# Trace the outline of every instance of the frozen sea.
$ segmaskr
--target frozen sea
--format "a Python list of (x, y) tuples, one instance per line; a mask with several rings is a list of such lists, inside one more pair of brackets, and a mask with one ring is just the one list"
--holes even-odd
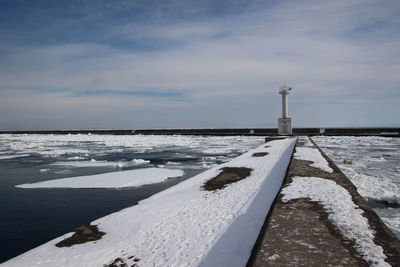
[[(0, 222), (0, 241), (3, 245), (0, 262), (4, 261), (70, 231), (79, 226), (111, 213), (135, 204), (139, 201), (195, 175), (218, 164), (226, 162), (263, 143), (264, 137), (211, 137), (189, 136), (144, 136), (136, 135), (128, 136), (106, 135), (15, 135), (2, 134), (0, 138), (0, 211), (2, 215)], [(163, 173), (162, 169), (183, 171), (183, 176), (170, 178), (153, 184), (135, 187), (118, 187), (118, 183), (108, 188), (17, 188), (18, 185), (71, 177), (86, 176), (116, 172), (121, 173), (125, 171), (133, 173), (148, 168), (157, 168)]]
[(312, 138), (320, 147), (335, 163), (355, 185), (359, 193), (367, 200), (369, 204), (381, 218), (392, 230), (400, 240), (400, 138), (378, 137), (361, 137), (339, 136), (318, 136)]

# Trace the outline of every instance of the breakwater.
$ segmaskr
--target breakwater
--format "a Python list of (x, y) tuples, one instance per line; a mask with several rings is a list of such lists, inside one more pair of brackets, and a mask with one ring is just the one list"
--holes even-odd
[(323, 151), (312, 141), (307, 138), (301, 138), (296, 145), (295, 153), (287, 171), (287, 175), (280, 192), (277, 196), (266, 220), (247, 266), (356, 266), (399, 266), (400, 258), (400, 242), (359, 194), (356, 187)]
[[(140, 134), (144, 135), (210, 135), (225, 136), (238, 135), (249, 136), (263, 136), (267, 135), (271, 136), (278, 135), (278, 128), (193, 128), (191, 129), (137, 129), (115, 130), (49, 130), (27, 131), (0, 131), (0, 134), (95, 134), (130, 135)], [(329, 128), (293, 128), (293, 135), (305, 135), (312, 136), (316, 135), (339, 136), (375, 136), (396, 137), (400, 137), (400, 127), (368, 127), (360, 128), (356, 127), (352, 128), (338, 127), (333, 127)]]

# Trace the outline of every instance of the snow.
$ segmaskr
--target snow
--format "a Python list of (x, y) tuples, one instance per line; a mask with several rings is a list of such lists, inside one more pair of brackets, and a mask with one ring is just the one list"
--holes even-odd
[[(271, 205), (281, 186), (295, 143), (296, 139), (270, 141), (268, 149), (263, 145), (236, 158), (231, 161), (212, 168), (151, 197), (142, 201), (137, 205), (109, 215), (91, 223), (106, 233), (100, 240), (58, 249), (55, 244), (72, 235), (72, 232), (27, 252), (3, 264), (5, 266), (99, 266), (112, 263), (116, 258), (120, 258), (129, 266), (136, 263), (141, 266), (244, 266), (247, 261)], [(245, 167), (253, 169), (249, 177), (231, 184), (220, 190), (206, 192), (202, 187), (206, 181), (218, 175), (223, 167)], [(252, 157), (254, 152), (269, 152), (265, 157)], [(140, 262), (134, 262), (132, 256), (138, 258)]]
[(389, 226), (391, 230), (398, 234), (399, 234), (400, 224), (400, 215), (398, 214), (394, 215), (390, 216), (392, 217), (383, 217), (382, 220)]
[(126, 162), (119, 162), (101, 161), (97, 161), (93, 159), (89, 160), (91, 161), (63, 161), (52, 163), (51, 165), (67, 166), (78, 167), (123, 167), (129, 164)]
[(282, 190), (283, 195), (282, 200), (285, 202), (300, 198), (308, 198), (312, 201), (320, 203), (328, 213), (328, 218), (340, 231), (347, 238), (355, 242), (355, 248), (371, 266), (391, 266), (384, 261), (386, 257), (383, 252), (383, 248), (374, 243), (374, 232), (369, 226), (368, 220), (362, 214), (364, 212), (355, 205), (349, 192), (333, 181), (316, 177), (294, 177), (293, 182)]
[(27, 184), (15, 185), (19, 188), (118, 188), (139, 186), (161, 182), (168, 178), (183, 176), (184, 172), (180, 170), (174, 170), (158, 168), (145, 168), (143, 169), (138, 169), (126, 171), (114, 172), (94, 175), (74, 177), (60, 179), (50, 180), (42, 182)]
[(311, 142), (309, 137), (305, 136), (300, 136), (299, 139), (300, 142), (303, 142), (305, 147), (312, 147), (314, 146), (312, 142)]
[(140, 165), (149, 164), (150, 162), (149, 160), (139, 159), (132, 159), (132, 163), (133, 162), (138, 165)]
[(67, 158), (69, 160), (83, 160), (87, 158), (83, 156), (75, 156)]
[(268, 256), (268, 260), (275, 261), (281, 257), (277, 254), (275, 254), (273, 255), (269, 257)]
[(0, 160), (9, 159), (17, 158), (22, 157), (27, 157), (31, 155), (29, 154), (19, 154), (15, 155), (8, 155), (0, 156)]
[(318, 149), (307, 147), (296, 147), (296, 151), (294, 155), (295, 158), (301, 160), (311, 161), (313, 162), (310, 166), (321, 169), (322, 170), (326, 172), (331, 173), (333, 172), (332, 168), (329, 167), (329, 163), (327, 161), (321, 154)]

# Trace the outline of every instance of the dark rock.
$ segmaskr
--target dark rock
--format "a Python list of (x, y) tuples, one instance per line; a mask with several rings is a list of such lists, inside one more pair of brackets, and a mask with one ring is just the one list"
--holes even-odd
[(259, 152), (255, 153), (251, 156), (256, 157), (261, 157), (265, 156), (269, 154), (268, 152)]
[(80, 244), (97, 240), (101, 239), (101, 238), (105, 233), (98, 230), (97, 226), (95, 225), (84, 225), (79, 227), (74, 230), (75, 233), (70, 237), (66, 239), (63, 240), (55, 245), (55, 246), (60, 247), (69, 247), (78, 244)]
[(213, 191), (215, 190), (224, 188), (228, 184), (236, 182), (246, 178), (251, 174), (252, 169), (243, 167), (226, 167), (221, 169), (222, 172), (215, 177), (207, 181), (205, 185), (203, 185), (203, 188), (208, 191)]

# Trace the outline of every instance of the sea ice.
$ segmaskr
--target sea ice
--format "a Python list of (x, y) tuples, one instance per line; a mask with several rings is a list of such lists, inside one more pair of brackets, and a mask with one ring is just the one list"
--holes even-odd
[[(400, 176), (398, 168), (400, 157), (400, 139), (394, 138), (371, 136), (362, 137), (344, 136), (316, 136), (312, 138), (321, 148), (336, 164), (354, 184), (361, 195), (368, 200), (382, 204), (397, 207), (400, 203)], [(396, 232), (398, 238), (400, 238), (400, 224), (397, 224), (391, 219), (399, 216), (399, 208), (376, 208), (375, 210), (380, 217)], [(344, 160), (351, 160), (352, 164), (345, 164)]]
[(93, 175), (50, 180), (36, 183), (16, 185), (19, 188), (118, 188), (139, 186), (161, 182), (168, 178), (183, 176), (184, 172), (180, 170), (175, 170), (156, 168), (145, 168), (143, 169), (138, 169), (126, 171), (115, 172)]
[(399, 235), (400, 233), (399, 228), (400, 230), (400, 215), (395, 215), (392, 217), (385, 217), (381, 219), (393, 230), (393, 231)]
[(150, 162), (150, 160), (138, 159), (132, 159), (132, 162), (138, 165), (140, 165), (149, 164)]
[(31, 155), (29, 154), (17, 154), (13, 155), (8, 155), (0, 156), (0, 160), (9, 159), (17, 158), (22, 157), (27, 157)]
[(78, 167), (123, 167), (129, 164), (126, 162), (119, 162), (101, 161), (97, 161), (93, 159), (89, 160), (91, 161), (63, 161), (52, 163), (51, 165), (67, 166)]
[[(189, 148), (193, 150), (213, 153), (226, 154), (233, 150), (238, 150), (244, 152), (248, 149), (248, 145), (256, 142), (259, 143), (264, 139), (260, 137), (252, 137), (230, 136), (225, 137), (217, 136), (192, 136), (170, 135), (166, 136), (150, 135), (89, 135), (78, 134), (70, 135), (40, 135), (32, 134), (28, 135), (8, 134), (4, 134), (0, 136), (0, 145), (6, 145), (10, 149), (14, 151), (30, 152), (48, 156), (56, 156), (68, 154), (85, 154), (89, 152), (90, 146), (93, 146), (97, 151), (99, 147), (111, 148), (109, 147), (122, 148), (133, 148), (140, 152), (154, 151), (156, 149), (164, 150), (166, 148), (179, 146)], [(82, 144), (85, 149), (75, 147)]]
[[(118, 154), (118, 160), (122, 161), (121, 156), (125, 156), (123, 166), (124, 168), (129, 161), (131, 166), (139, 165), (149, 163), (139, 158), (144, 154), (154, 154), (166, 152), (172, 154), (176, 152), (173, 156), (179, 158), (191, 157), (195, 154), (205, 156), (209, 153), (218, 155), (218, 163), (226, 162), (231, 158), (235, 157), (251, 148), (258, 146), (264, 142), (263, 137), (251, 136), (246, 137), (240, 136), (193, 136), (171, 135), (166, 136), (152, 135), (93, 135), (82, 134), (60, 135), (54, 134), (50, 135), (28, 134), (30, 135), (8, 134), (0, 134), (0, 140), (1, 156), (5, 156), (8, 154), (29, 154), (44, 158), (50, 158), (56, 161), (61, 162), (72, 160), (89, 160), (92, 158), (113, 158), (113, 154)], [(193, 162), (189, 162), (185, 165), (197, 166), (194, 168), (203, 168), (199, 162), (194, 162), (197, 158)], [(131, 162), (132, 157), (138, 157)]]

